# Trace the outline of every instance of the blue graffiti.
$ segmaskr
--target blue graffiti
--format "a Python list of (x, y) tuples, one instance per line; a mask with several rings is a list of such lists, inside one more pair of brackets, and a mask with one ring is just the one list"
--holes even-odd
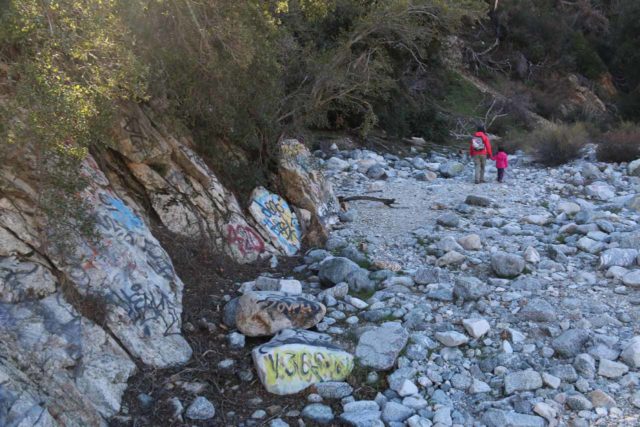
[(259, 206), (264, 217), (262, 222), (271, 232), (281, 245), (285, 247), (288, 253), (293, 254), (299, 249), (301, 232), (299, 223), (296, 217), (291, 211), (286, 201), (276, 195), (268, 194), (264, 194), (254, 199), (254, 203)]
[(109, 210), (113, 219), (124, 226), (127, 230), (133, 230), (144, 227), (141, 219), (127, 206), (120, 199), (108, 196), (105, 201), (110, 206)]

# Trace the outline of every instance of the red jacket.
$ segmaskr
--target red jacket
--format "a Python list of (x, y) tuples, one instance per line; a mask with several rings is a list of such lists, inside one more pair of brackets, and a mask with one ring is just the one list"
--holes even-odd
[(506, 169), (508, 166), (508, 157), (506, 153), (504, 152), (498, 152), (493, 159), (494, 160), (496, 161), (496, 168), (501, 169)]
[(482, 155), (488, 156), (489, 158), (493, 157), (492, 152), (491, 145), (488, 136), (483, 132), (476, 132), (473, 136), (480, 137), (483, 141), (485, 148), (484, 150), (474, 150), (472, 141), (470, 143), (470, 147), (469, 151), (471, 156)]

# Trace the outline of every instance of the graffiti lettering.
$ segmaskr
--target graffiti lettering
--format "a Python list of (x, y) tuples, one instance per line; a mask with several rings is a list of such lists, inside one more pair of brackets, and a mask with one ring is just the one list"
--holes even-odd
[(151, 292), (147, 292), (143, 286), (139, 284), (133, 284), (130, 289), (122, 289), (112, 294), (112, 302), (122, 307), (126, 310), (129, 317), (138, 325), (144, 325), (149, 322), (161, 321), (166, 328), (164, 333), (168, 333), (179, 321), (178, 311), (169, 298), (160, 291), (157, 295)]
[(125, 205), (123, 201), (119, 199), (104, 193), (101, 193), (99, 197), (104, 204), (113, 219), (114, 220), (128, 230), (134, 230), (142, 228), (143, 224), (142, 220), (127, 206)]
[(243, 256), (247, 256), (249, 254), (261, 254), (265, 249), (263, 240), (255, 230), (247, 225), (237, 224), (238, 225), (230, 224), (227, 227), (227, 241), (229, 245), (236, 248)]
[(353, 368), (353, 359), (348, 353), (319, 349), (276, 349), (265, 356), (266, 384), (272, 385), (284, 381), (300, 381), (309, 382), (333, 380), (337, 381), (344, 380)]
[(134, 144), (139, 143), (143, 143), (146, 138), (143, 132), (139, 122), (136, 117), (127, 117), (125, 120), (125, 124), (123, 128), (129, 135), (130, 140)]
[(260, 302), (259, 305), (261, 310), (275, 310), (290, 319), (300, 319), (301, 316), (307, 318), (315, 316), (321, 309), (319, 305), (309, 301), (299, 298), (282, 297), (280, 296), (277, 298), (268, 298)]
[(253, 200), (262, 215), (261, 222), (278, 241), (281, 245), (285, 247), (289, 253), (296, 253), (300, 245), (300, 227), (297, 219), (290, 209), (287, 203), (279, 196), (265, 192)]

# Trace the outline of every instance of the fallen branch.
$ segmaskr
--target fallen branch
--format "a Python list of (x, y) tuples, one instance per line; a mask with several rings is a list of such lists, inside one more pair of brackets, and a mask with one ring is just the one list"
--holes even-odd
[(350, 196), (346, 197), (342, 196), (339, 196), (338, 199), (340, 203), (348, 202), (351, 201), (362, 200), (380, 202), (387, 206), (392, 207), (391, 205), (395, 203), (395, 199), (391, 199), (381, 198), (370, 196)]

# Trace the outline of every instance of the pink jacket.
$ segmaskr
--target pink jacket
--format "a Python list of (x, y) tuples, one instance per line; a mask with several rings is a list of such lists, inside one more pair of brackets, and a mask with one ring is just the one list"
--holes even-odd
[(493, 159), (496, 163), (496, 168), (500, 169), (504, 169), (508, 167), (508, 157), (506, 153), (504, 152), (498, 152), (493, 158)]

